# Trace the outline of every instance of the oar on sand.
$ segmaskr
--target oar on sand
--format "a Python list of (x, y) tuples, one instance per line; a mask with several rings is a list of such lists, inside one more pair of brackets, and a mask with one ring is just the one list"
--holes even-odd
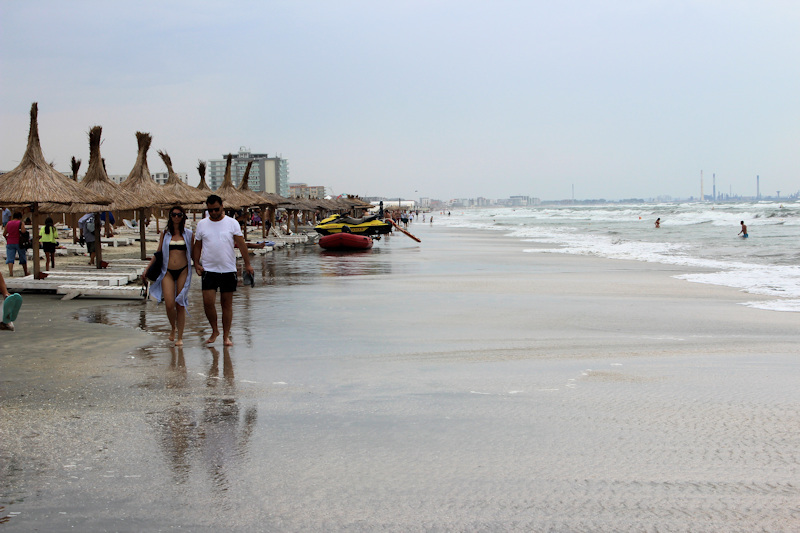
[(403, 229), (391, 219), (386, 219), (389, 220), (393, 225), (393, 226), (401, 232), (405, 234), (417, 242), (421, 242), (421, 240), (415, 236)]

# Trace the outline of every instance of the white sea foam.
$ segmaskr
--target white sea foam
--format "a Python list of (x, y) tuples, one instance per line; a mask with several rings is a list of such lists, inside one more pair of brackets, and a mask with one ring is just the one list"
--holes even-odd
[[(751, 302), (746, 304), (760, 308), (795, 312), (800, 311), (800, 283), (800, 253), (794, 245), (800, 231), (800, 203), (751, 202), (734, 204), (654, 204), (476, 209), (437, 219), (443, 225), (497, 231), (539, 246), (523, 250), (528, 253), (565, 253), (684, 266), (693, 269), (710, 269), (709, 273), (689, 273), (675, 277), (688, 281), (734, 287), (749, 293), (782, 298), (773, 302)], [(748, 225), (749, 239), (738, 238), (741, 220)], [(655, 230), (653, 222), (661, 217), (661, 229)]]

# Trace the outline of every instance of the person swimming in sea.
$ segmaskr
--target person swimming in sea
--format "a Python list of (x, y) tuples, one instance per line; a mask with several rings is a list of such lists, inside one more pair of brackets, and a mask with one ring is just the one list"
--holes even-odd
[(748, 238), (747, 227), (743, 221), (740, 222), (742, 228), (738, 235), (742, 235), (743, 238)]
[(655, 222), (655, 228), (660, 228), (660, 218), (656, 218), (658, 219)]

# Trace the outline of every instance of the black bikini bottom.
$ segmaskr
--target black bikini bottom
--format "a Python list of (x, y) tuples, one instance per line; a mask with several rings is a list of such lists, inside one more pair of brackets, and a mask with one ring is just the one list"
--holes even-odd
[(173, 280), (177, 282), (181, 274), (188, 266), (188, 264), (183, 267), (179, 269), (167, 269), (168, 274), (169, 273)]

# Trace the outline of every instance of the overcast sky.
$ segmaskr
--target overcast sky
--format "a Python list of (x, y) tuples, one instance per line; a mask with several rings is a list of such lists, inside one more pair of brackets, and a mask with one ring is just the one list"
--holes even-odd
[(326, 186), (329, 193), (439, 199), (525, 195), (554, 199), (575, 198), (699, 197), (701, 169), (709, 195), (714, 172), (719, 192), (755, 195), (755, 175), (761, 175), (761, 193), (786, 195), (800, 190), (800, 4), (795, 1), (680, 0), (580, 1), (367, 0), (306, 2), (86, 1), (0, 0), (0, 169), (14, 169), (25, 150), (30, 104), (39, 102), (39, 129), (45, 157), (65, 171), (73, 154), (88, 164), (88, 129), (103, 125), (102, 151), (110, 174), (128, 174), (136, 158), (136, 130), (154, 135), (148, 163), (152, 172), (165, 169), (154, 150), (167, 150), (177, 170), (198, 183), (197, 160), (217, 158), (242, 146), (289, 159), (290, 181)]

